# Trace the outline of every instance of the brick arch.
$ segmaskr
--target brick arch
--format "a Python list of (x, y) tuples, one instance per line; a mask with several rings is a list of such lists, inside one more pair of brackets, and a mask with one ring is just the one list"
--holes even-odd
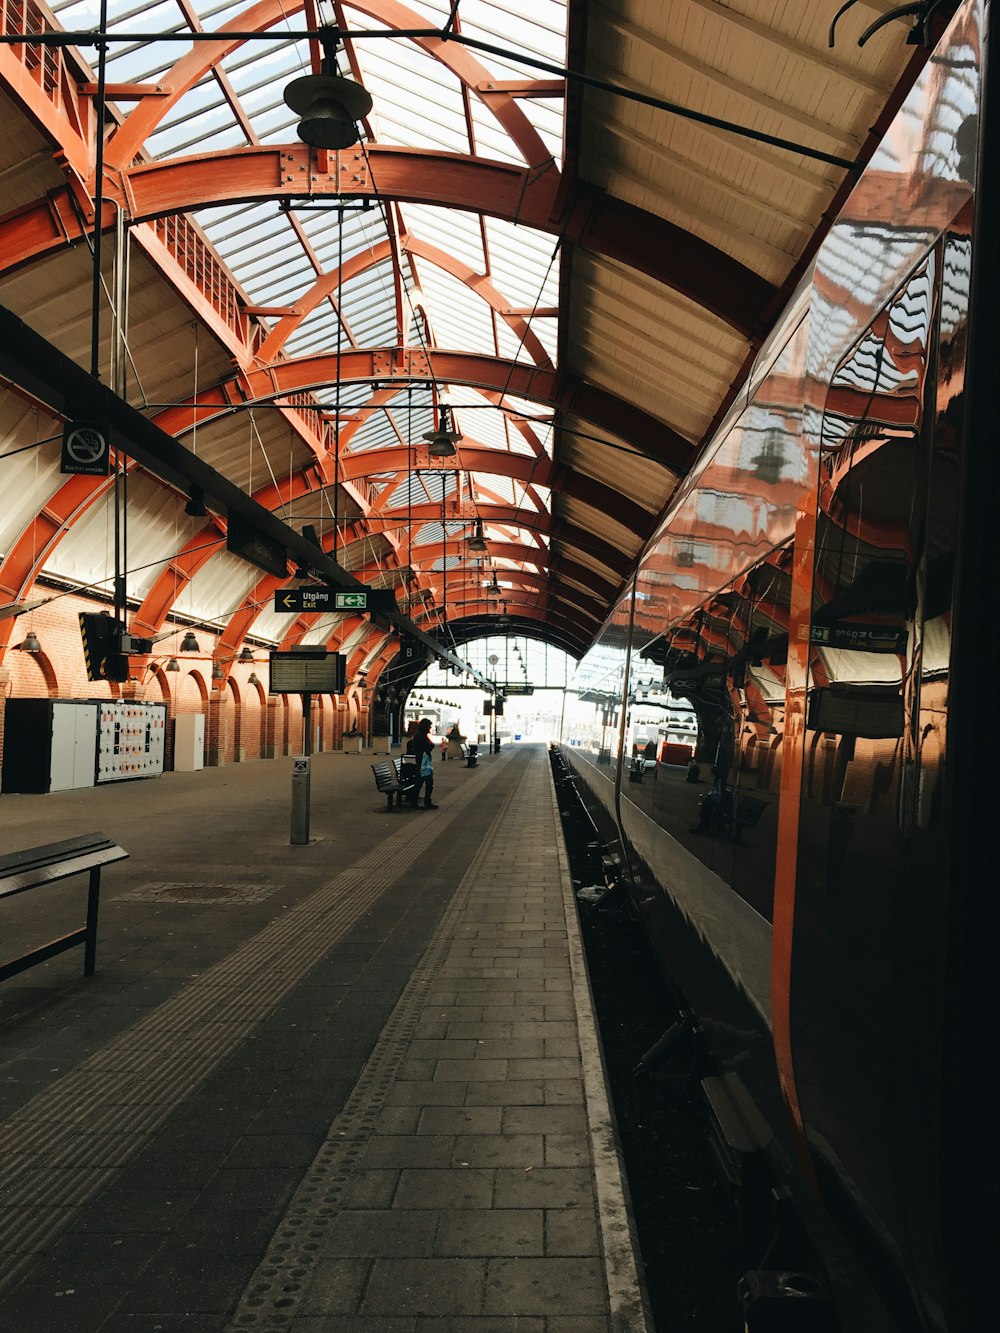
[[(7, 657), (6, 664), (11, 674), (11, 697), (24, 698), (46, 697), (53, 698), (58, 696), (58, 678), (54, 667), (48, 655), (43, 650), (38, 653), (18, 651)], [(30, 688), (40, 688), (44, 691), (40, 694), (30, 693)]]

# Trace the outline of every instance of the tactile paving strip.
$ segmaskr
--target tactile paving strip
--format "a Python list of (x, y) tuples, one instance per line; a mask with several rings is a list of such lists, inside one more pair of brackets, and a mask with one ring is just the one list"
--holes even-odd
[[(397, 832), (241, 946), (29, 1102), (0, 1126), (0, 1161), (3, 1170), (5, 1223), (0, 1224), (0, 1294), (10, 1289), (31, 1264), (75, 1218), (76, 1211), (98, 1195), (168, 1117), (307, 975), (383, 894), (480, 793), (480, 783), (470, 784), (436, 818), (402, 824)], [(112, 1170), (73, 1168), (72, 1150), (83, 1124), (89, 1135), (119, 1135), (119, 1165)], [(280, 971), (272, 965), (276, 956), (284, 960)]]
[[(262, 1262), (246, 1290), (227, 1328), (231, 1330), (261, 1329), (274, 1330), (289, 1327), (308, 1288), (310, 1273), (321, 1252), (323, 1237), (340, 1209), (341, 1201), (376, 1126), (402, 1063), (407, 1057), (429, 993), (449, 953), (457, 922), (490, 854), (493, 832), (504, 824), (518, 785), (514, 782), (438, 926), (436, 934), (404, 990), (354, 1088), (292, 1200)], [(510, 769), (512, 780), (518, 770)]]

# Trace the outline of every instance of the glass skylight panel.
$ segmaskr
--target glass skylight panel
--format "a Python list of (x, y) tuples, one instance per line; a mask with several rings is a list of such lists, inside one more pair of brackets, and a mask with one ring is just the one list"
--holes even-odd
[(484, 272), (485, 264), (479, 215), (457, 210), (410, 203), (401, 206), (408, 226), (415, 234), (428, 242), (445, 250), (479, 273)]

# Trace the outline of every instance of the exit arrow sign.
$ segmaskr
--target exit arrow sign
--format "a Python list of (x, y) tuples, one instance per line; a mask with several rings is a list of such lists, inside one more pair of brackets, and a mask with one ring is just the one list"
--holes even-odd
[(282, 613), (348, 611), (368, 613), (393, 611), (397, 609), (394, 593), (387, 589), (345, 590), (325, 585), (306, 585), (299, 587), (279, 590), (274, 595), (274, 611)]

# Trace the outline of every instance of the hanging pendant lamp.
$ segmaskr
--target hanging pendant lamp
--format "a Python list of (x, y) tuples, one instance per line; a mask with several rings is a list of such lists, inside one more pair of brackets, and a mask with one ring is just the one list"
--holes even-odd
[(469, 540), (468, 544), (469, 550), (479, 552), (487, 550), (487, 545), (483, 533), (483, 523), (481, 519), (476, 519), (474, 535)]
[(339, 150), (353, 146), (359, 138), (356, 122), (369, 114), (373, 104), (370, 94), (359, 84), (340, 75), (336, 67), (335, 44), (331, 38), (324, 38), (323, 44), (325, 53), (321, 72), (297, 78), (284, 88), (284, 101), (300, 118), (298, 133), (300, 140), (315, 148)]
[(450, 457), (456, 453), (455, 445), (463, 440), (463, 435), (454, 425), (451, 414), (451, 409), (446, 405), (442, 405), (440, 411), (439, 424), (437, 428), (423, 434), (422, 438), (429, 443), (428, 454), (433, 457)]

